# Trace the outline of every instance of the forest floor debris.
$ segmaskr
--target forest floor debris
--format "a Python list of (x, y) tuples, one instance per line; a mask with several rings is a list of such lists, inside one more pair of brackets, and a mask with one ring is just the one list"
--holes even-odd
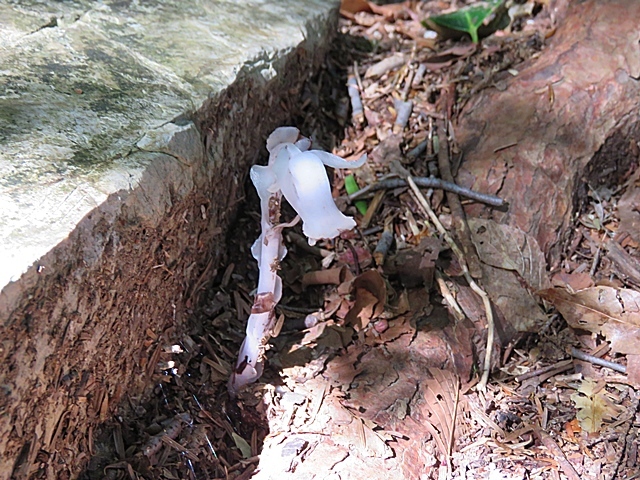
[[(420, 186), (430, 211), (460, 241), (460, 229), (469, 228), (461, 259), (453, 253), (407, 184), (415, 177), (451, 182), (461, 160), (455, 139), (455, 117), (473, 95), (486, 88), (505, 88), (505, 76), (517, 75), (517, 65), (537, 56), (556, 26), (547, 1), (532, 2), (531, 13), (477, 46), (463, 40), (439, 42), (427, 37), (421, 19), (449, 8), (449, 2), (407, 2), (379, 7), (362, 0), (343, 10), (339, 36), (324, 71), (310, 83), (301, 100), (308, 114), (295, 125), (321, 147), (348, 159), (369, 153), (368, 164), (352, 173), (360, 186), (375, 196), (360, 196), (370, 208), (363, 216), (346, 196), (343, 173), (335, 171), (333, 188), (339, 203), (362, 227), (336, 240), (309, 247), (294, 230), (284, 232), (289, 252), (280, 269), (286, 291), (277, 310), (284, 322), (268, 353), (269, 363), (262, 380), (231, 402), (225, 389), (250, 311), (258, 269), (249, 252), (259, 226), (258, 199), (248, 186), (247, 203), (231, 233), (228, 258), (209, 291), (200, 290), (200, 308), (194, 315), (193, 331), (179, 345), (167, 346), (160, 354), (155, 396), (142, 404), (131, 398), (132, 414), (113, 420), (114, 429), (103, 439), (86, 478), (210, 479), (299, 478), (631, 479), (640, 476), (638, 452), (640, 364), (639, 314), (640, 248), (636, 202), (639, 183), (637, 174), (615, 189), (592, 188), (559, 265), (550, 272), (538, 243), (522, 231), (487, 219), (468, 218), (436, 184)], [(493, 369), (485, 388), (478, 388), (488, 338), (487, 319), (495, 312), (496, 327), (487, 360)], [(490, 313), (471, 285), (477, 281), (493, 304)], [(387, 179), (404, 180), (372, 192)], [(449, 157), (444, 165), (437, 157), (448, 146)], [(443, 167), (452, 169), (452, 179), (439, 174)], [(475, 262), (465, 279), (465, 260)]]

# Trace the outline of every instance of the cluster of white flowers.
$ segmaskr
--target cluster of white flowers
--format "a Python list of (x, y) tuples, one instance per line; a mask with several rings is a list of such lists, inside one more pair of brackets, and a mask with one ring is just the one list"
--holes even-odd
[(335, 205), (325, 167), (342, 168), (358, 168), (366, 162), (366, 154), (357, 161), (350, 162), (330, 153), (318, 150), (309, 150), (311, 142), (308, 138), (300, 137), (299, 129), (292, 127), (279, 127), (267, 138), (267, 149), (270, 155), (267, 166), (252, 166), (250, 175), (259, 196), (261, 205), (261, 234), (252, 247), (252, 253), (259, 265), (259, 282), (247, 328), (247, 335), (241, 347), (236, 367), (229, 380), (229, 390), (234, 396), (241, 387), (257, 380), (262, 373), (265, 348), (275, 325), (275, 307), (282, 295), (282, 283), (277, 274), (280, 262), (286, 254), (286, 249), (282, 243), (282, 228), (296, 223), (297, 219), (288, 224), (279, 224), (280, 204), (283, 195), (303, 221), (303, 231), (311, 245), (321, 238), (334, 238), (344, 231), (352, 229), (355, 225), (353, 218), (343, 215)]

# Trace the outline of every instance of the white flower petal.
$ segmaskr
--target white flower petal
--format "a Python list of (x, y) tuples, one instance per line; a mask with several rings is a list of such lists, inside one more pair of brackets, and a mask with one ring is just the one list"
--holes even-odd
[(291, 160), (294, 156), (301, 154), (300, 150), (293, 144), (287, 144), (280, 150), (271, 167), (276, 177), (278, 186), (287, 200), (296, 211), (298, 211), (298, 197), (289, 168)]
[(250, 177), (261, 200), (268, 200), (269, 195), (273, 185), (277, 184), (277, 179), (272, 169), (266, 166), (255, 165), (250, 168)]
[(268, 138), (266, 143), (266, 147), (269, 152), (272, 152), (276, 146), (286, 143), (295, 143), (297, 140), (300, 132), (297, 128), (293, 127), (280, 127), (275, 129)]
[(358, 160), (352, 161), (348, 161), (340, 157), (330, 153), (324, 151), (318, 150), (310, 150), (309, 153), (313, 153), (315, 155), (327, 166), (340, 169), (343, 168), (357, 168), (362, 166), (366, 162), (367, 158), (366, 153), (361, 156)]
[(289, 163), (289, 171), (291, 178), (291, 184), (285, 187), (279, 177), (278, 180), (282, 187), (282, 191), (285, 197), (303, 220), (303, 232), (309, 239), (310, 243), (322, 238), (334, 238), (344, 231), (350, 230), (356, 225), (353, 219), (342, 214), (336, 206), (331, 193), (331, 189), (325, 168), (318, 156), (310, 152), (303, 152), (292, 157)]
[(295, 142), (295, 146), (301, 150), (302, 151), (308, 151), (311, 146), (311, 141), (309, 138), (305, 137), (301, 137), (298, 141)]

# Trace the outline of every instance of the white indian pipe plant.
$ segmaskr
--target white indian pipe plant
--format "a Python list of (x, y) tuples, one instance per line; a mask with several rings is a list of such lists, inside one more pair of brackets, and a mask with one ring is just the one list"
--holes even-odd
[[(235, 396), (240, 388), (257, 380), (262, 375), (265, 350), (276, 323), (275, 307), (282, 295), (282, 282), (277, 273), (287, 251), (282, 242), (282, 228), (295, 225), (302, 218), (303, 233), (307, 236), (310, 245), (323, 238), (331, 239), (356, 226), (353, 218), (343, 215), (335, 205), (325, 167), (342, 168), (358, 168), (366, 162), (366, 154), (356, 161), (347, 161), (335, 155), (319, 150), (309, 150), (312, 141), (302, 136), (296, 127), (279, 127), (267, 138), (267, 149), (270, 155), (267, 166), (254, 165), (251, 169), (250, 176), (260, 198), (261, 210), (261, 234), (252, 247), (252, 254), (259, 265), (259, 281), (246, 331), (246, 337), (241, 346), (236, 367), (229, 380), (229, 392)], [(280, 224), (280, 206), (283, 195), (299, 215), (290, 224)]]

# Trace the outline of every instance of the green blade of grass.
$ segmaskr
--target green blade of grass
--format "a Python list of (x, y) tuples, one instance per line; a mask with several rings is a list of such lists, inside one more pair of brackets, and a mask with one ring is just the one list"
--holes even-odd
[[(345, 189), (348, 195), (350, 195), (360, 190), (360, 189), (353, 174), (347, 175), (344, 180), (345, 182)], [(357, 209), (363, 216), (367, 210), (367, 201), (359, 200), (354, 203)]]

